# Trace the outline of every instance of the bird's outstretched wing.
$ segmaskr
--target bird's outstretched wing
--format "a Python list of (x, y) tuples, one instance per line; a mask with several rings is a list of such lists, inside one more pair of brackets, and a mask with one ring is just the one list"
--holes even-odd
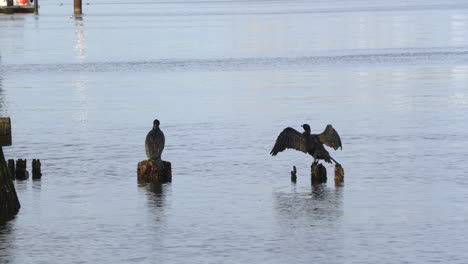
[(288, 148), (293, 149), (307, 153), (306, 139), (304, 137), (301, 133), (294, 129), (290, 127), (287, 127), (280, 133), (273, 148), (270, 153), (270, 154), (274, 156), (278, 153)]
[(343, 149), (342, 148), (341, 140), (340, 137), (337, 132), (332, 126), (333, 125), (328, 124), (325, 129), (321, 134), (318, 134), (319, 139), (321, 143), (333, 148), (333, 149), (337, 150), (339, 148)]

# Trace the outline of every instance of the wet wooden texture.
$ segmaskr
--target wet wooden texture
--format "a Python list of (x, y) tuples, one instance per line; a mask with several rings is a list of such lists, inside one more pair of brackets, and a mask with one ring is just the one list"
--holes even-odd
[(9, 117), (1, 117), (0, 120), (0, 146), (10, 146), (12, 145), (11, 132), (11, 121)]
[(311, 183), (313, 184), (317, 184), (326, 183), (327, 181), (327, 172), (325, 167), (320, 163), (313, 163), (311, 167)]
[(27, 180), (29, 177), (29, 172), (26, 170), (27, 166), (27, 160), (25, 159), (18, 159), (16, 162), (16, 169), (15, 178), (18, 180)]
[(8, 220), (14, 217), (15, 214), (19, 211), (20, 205), (11, 176), (4, 157), (2, 148), (0, 146), (0, 222)]
[(293, 166), (293, 170), (291, 172), (291, 181), (292, 183), (296, 183), (297, 181), (297, 170), (295, 166)]
[(82, 1), (80, 0), (74, 0), (74, 14), (82, 14)]
[(35, 179), (40, 179), (42, 177), (41, 168), (41, 163), (39, 159), (33, 159), (32, 164), (32, 178)]
[(335, 179), (335, 185), (339, 186), (343, 185), (344, 181), (344, 170), (341, 165), (337, 164), (336, 163), (334, 171), (335, 175), (334, 181)]
[(10, 172), (10, 176), (13, 180), (15, 177), (16, 171), (15, 164), (15, 160), (13, 159), (9, 159), (8, 162), (8, 168)]
[(138, 182), (157, 183), (166, 183), (172, 181), (172, 174), (171, 163), (166, 161), (161, 161), (145, 160), (138, 163), (137, 172), (138, 178)]

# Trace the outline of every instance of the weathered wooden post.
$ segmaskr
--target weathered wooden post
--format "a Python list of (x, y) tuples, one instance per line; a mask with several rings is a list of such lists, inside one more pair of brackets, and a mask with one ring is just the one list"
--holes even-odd
[(38, 4), (38, 0), (34, 0), (34, 14), (37, 15), (39, 14), (38, 10), (39, 6)]
[(13, 180), (16, 174), (15, 171), (15, 160), (13, 159), (8, 159), (8, 166), (11, 176), (11, 177)]
[(338, 186), (342, 186), (344, 182), (344, 170), (340, 164), (336, 164), (335, 166), (334, 173), (335, 171), (335, 176), (334, 181), (335, 179), (335, 185)]
[(12, 179), (11, 180), (10, 171), (7, 166), (3, 152), (3, 146), (11, 146), (11, 123), (10, 118), (6, 118), (0, 118), (0, 222), (2, 222), (10, 219), (19, 211), (20, 205)]
[(327, 181), (327, 172), (325, 167), (320, 163), (313, 163), (311, 167), (311, 181), (312, 185), (324, 183), (328, 182)]
[(26, 168), (27, 168), (27, 160), (25, 159), (18, 159), (16, 162), (16, 173), (15, 178), (18, 180), (27, 180), (29, 177), (29, 173)]
[(82, 14), (82, 0), (74, 0), (74, 14)]
[(293, 166), (293, 170), (291, 172), (291, 181), (292, 183), (296, 183), (297, 181), (297, 171), (295, 166)]
[(41, 170), (41, 163), (39, 159), (33, 159), (32, 164), (32, 178), (35, 179), (40, 179), (42, 175)]
[(138, 178), (138, 182), (142, 183), (146, 182), (147, 183), (166, 183), (172, 181), (172, 174), (171, 163), (167, 161), (163, 161), (143, 160), (138, 163), (137, 172)]
[(11, 121), (9, 117), (4, 117), (0, 118), (0, 146), (10, 146), (12, 145), (11, 132)]

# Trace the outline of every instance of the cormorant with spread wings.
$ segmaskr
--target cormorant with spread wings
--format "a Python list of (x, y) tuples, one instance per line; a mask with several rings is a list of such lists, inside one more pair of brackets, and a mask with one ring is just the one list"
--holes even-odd
[(279, 135), (273, 148), (270, 153), (273, 157), (274, 156), (288, 148), (297, 150), (311, 155), (314, 159), (314, 163), (321, 159), (329, 163), (335, 162), (335, 164), (340, 164), (334, 159), (333, 159), (323, 145), (324, 144), (336, 150), (339, 148), (342, 149), (341, 140), (336, 130), (329, 123), (321, 134), (311, 134), (311, 130), (309, 124), (305, 124), (301, 126), (303, 127), (305, 132), (301, 133), (290, 127), (285, 128)]

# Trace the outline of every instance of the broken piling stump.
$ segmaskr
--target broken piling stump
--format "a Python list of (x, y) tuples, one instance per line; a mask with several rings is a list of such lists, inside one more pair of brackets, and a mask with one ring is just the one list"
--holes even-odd
[(314, 186), (316, 184), (326, 183), (327, 181), (327, 172), (325, 167), (320, 163), (313, 163), (311, 167), (311, 182)]
[(13, 159), (9, 159), (8, 162), (8, 170), (9, 168), (11, 178), (14, 179), (15, 177), (15, 160)]
[(26, 169), (27, 165), (27, 160), (25, 159), (18, 159), (16, 162), (16, 167), (15, 178), (18, 180), (27, 180), (29, 177), (29, 173)]
[(335, 175), (334, 181), (335, 179), (335, 185), (339, 186), (343, 185), (344, 181), (344, 170), (340, 164), (337, 164), (336, 163), (334, 171)]
[(155, 183), (166, 183), (172, 181), (172, 176), (171, 163), (167, 161), (162, 161), (144, 160), (140, 162), (139, 161), (137, 169), (138, 182)]
[(42, 175), (41, 170), (41, 163), (39, 159), (33, 159), (32, 164), (32, 178), (35, 179), (41, 179)]
[(293, 166), (293, 170), (291, 172), (291, 182), (296, 183), (297, 179), (297, 171), (295, 166)]

